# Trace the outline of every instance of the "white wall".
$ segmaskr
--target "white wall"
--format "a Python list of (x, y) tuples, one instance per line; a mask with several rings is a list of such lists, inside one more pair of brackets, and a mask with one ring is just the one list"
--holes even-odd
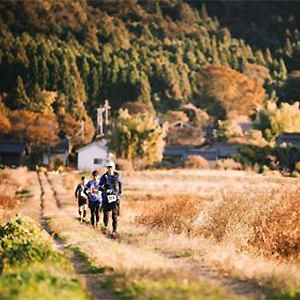
[[(79, 152), (78, 153), (78, 170), (91, 170), (98, 169), (104, 167), (108, 159), (108, 153), (106, 148), (102, 148), (96, 145), (91, 145), (91, 146)], [(94, 159), (96, 158), (101, 159), (103, 160), (102, 164), (94, 164)]]

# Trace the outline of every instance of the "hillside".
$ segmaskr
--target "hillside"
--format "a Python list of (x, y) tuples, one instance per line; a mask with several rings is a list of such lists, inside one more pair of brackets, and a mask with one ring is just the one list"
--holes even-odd
[[(157, 113), (163, 114), (169, 110), (179, 110), (185, 104), (190, 102), (203, 109), (207, 110), (213, 118), (226, 118), (233, 112), (228, 110), (238, 100), (234, 94), (219, 99), (220, 91), (215, 90), (208, 96), (205, 89), (207, 83), (201, 74), (203, 67), (213, 66), (218, 69), (217, 76), (226, 76), (226, 66), (238, 72), (226, 82), (229, 87), (238, 78), (238, 82), (245, 82), (245, 89), (254, 95), (261, 94), (260, 99), (248, 97), (242, 100), (250, 108), (277, 94), (279, 101), (293, 102), (299, 99), (288, 99), (289, 94), (295, 95), (295, 85), (285, 84), (289, 73), (295, 70), (298, 64), (300, 34), (298, 30), (298, 18), (292, 15), (298, 4), (291, 1), (281, 9), (283, 4), (269, 5), (265, 2), (256, 14), (258, 8), (255, 2), (239, 1), (235, 3), (219, 1), (207, 2), (207, 8), (197, 1), (120, 1), (116, 0), (104, 1), (58, 1), (44, 0), (27, 2), (10, 0), (0, 3), (0, 21), (1, 27), (0, 50), (0, 92), (5, 107), (1, 110), (2, 120), (0, 125), (4, 138), (15, 138), (17, 134), (10, 131), (14, 124), (9, 115), (11, 110), (31, 111), (40, 114), (40, 118), (54, 113), (58, 116), (54, 125), (62, 137), (74, 124), (80, 129), (81, 120), (88, 120), (90, 135), (90, 139), (93, 135), (91, 120), (95, 123), (97, 107), (108, 99), (112, 108), (113, 113), (126, 102), (140, 102), (154, 108)], [(253, 111), (249, 109), (245, 114), (250, 116)], [(261, 92), (263, 82), (266, 93)], [(238, 114), (246, 111), (233, 111)], [(242, 79), (245, 74), (249, 79)], [(212, 75), (209, 80), (216, 80)], [(247, 25), (251, 19), (251, 26)]]

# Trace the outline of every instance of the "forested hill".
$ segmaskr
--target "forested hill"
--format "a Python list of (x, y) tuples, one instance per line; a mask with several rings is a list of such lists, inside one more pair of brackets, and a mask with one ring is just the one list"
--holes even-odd
[[(228, 3), (224, 1), (207, 1), (206, 6), (202, 2), (173, 0), (155, 1), (151, 0), (61, 1), (44, 0), (34, 1), (9, 0), (0, 2), (1, 29), (0, 42), (0, 92), (2, 96), (1, 113), (1, 134), (9, 138), (24, 136), (14, 127), (14, 120), (26, 120), (30, 114), (36, 118), (46, 117), (54, 122), (54, 112), (57, 117), (53, 132), (71, 135), (77, 132), (81, 120), (87, 120), (91, 132), (96, 109), (107, 98), (115, 112), (124, 102), (141, 102), (160, 113), (170, 110), (179, 110), (183, 104), (192, 103), (218, 118), (225, 118), (232, 112), (247, 115), (255, 105), (260, 104), (267, 98), (278, 96), (280, 101), (296, 101), (297, 90), (289, 88), (288, 73), (298, 69), (300, 61), (300, 35), (296, 13), (299, 5), (295, 1), (271, 4), (260, 2), (262, 8), (258, 9), (256, 2)], [(249, 17), (249, 9), (254, 6), (253, 11)], [(256, 16), (249, 24), (252, 14)]]

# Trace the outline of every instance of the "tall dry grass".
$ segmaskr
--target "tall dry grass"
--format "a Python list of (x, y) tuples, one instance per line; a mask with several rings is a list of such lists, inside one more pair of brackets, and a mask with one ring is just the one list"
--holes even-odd
[(28, 189), (30, 186), (30, 182), (27, 169), (25, 168), (20, 168), (16, 169), (6, 169), (0, 171), (0, 208), (6, 210), (10, 210), (18, 206), (21, 201), (16, 196), (16, 191), (23, 189)]
[(177, 233), (185, 232), (193, 236), (203, 236), (223, 245), (232, 245), (235, 250), (240, 252), (245, 251), (268, 257), (292, 260), (300, 260), (300, 210), (299, 195), (300, 189), (296, 188), (291, 189), (283, 186), (279, 188), (275, 188), (268, 190), (264, 188), (259, 189), (249, 187), (235, 191), (231, 189), (211, 197), (183, 195), (156, 200), (152, 198), (151, 210), (145, 209), (141, 216), (135, 219), (139, 223), (161, 228), (168, 228)]
[(149, 210), (149, 205), (145, 208), (144, 213), (140, 216), (136, 218), (136, 221), (141, 224), (152, 225), (150, 226), (165, 228), (169, 228), (177, 233), (187, 232), (188, 233), (193, 229), (193, 225), (199, 215), (199, 211), (203, 208), (203, 202), (208, 200), (204, 198), (202, 202), (198, 197), (194, 196), (185, 195), (183, 194), (168, 198), (163, 196), (153, 197), (151, 204), (151, 210)]

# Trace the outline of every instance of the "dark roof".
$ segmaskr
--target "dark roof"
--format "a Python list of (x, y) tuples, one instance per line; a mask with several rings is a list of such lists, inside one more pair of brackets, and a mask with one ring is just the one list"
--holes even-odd
[(23, 152), (28, 150), (26, 142), (16, 141), (0, 141), (0, 153), (23, 153)]
[(223, 157), (227, 157), (232, 155), (238, 153), (237, 145), (228, 143), (216, 143), (215, 146), (216, 152), (217, 150), (218, 157), (223, 158)]
[(284, 143), (299, 144), (300, 142), (300, 133), (289, 133), (285, 132), (281, 134), (282, 135), (276, 138), (276, 143), (279, 144)]
[(170, 156), (171, 155), (185, 157), (189, 155), (199, 155), (203, 157), (208, 160), (214, 160), (218, 158), (221, 158), (228, 157), (239, 152), (238, 151), (236, 144), (222, 143), (217, 143), (212, 146), (214, 147), (206, 148), (202, 148), (200, 149), (195, 147), (187, 146), (165, 146), (164, 153), (162, 154)]
[(209, 160), (213, 160), (217, 158), (217, 153), (214, 149), (213, 151), (207, 150), (203, 150), (189, 146), (166, 146), (163, 154), (169, 156), (171, 155), (176, 156), (186, 157), (190, 155), (199, 155)]

